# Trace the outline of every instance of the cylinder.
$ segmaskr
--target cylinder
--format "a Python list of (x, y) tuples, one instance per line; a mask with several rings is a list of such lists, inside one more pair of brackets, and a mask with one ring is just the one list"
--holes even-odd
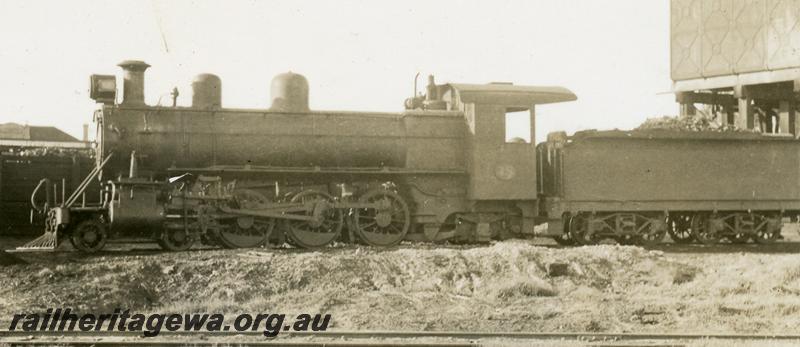
[(271, 84), (271, 110), (285, 112), (309, 112), (308, 96), (309, 90), (308, 82), (304, 76), (290, 72), (287, 72), (274, 77)]
[(143, 61), (127, 60), (117, 64), (124, 70), (123, 79), (123, 98), (122, 105), (144, 105), (144, 71), (151, 66)]
[(192, 83), (193, 96), (192, 97), (192, 107), (197, 108), (202, 108), (206, 109), (213, 108), (217, 108), (221, 107), (221, 80), (217, 75), (205, 73), (196, 75)]

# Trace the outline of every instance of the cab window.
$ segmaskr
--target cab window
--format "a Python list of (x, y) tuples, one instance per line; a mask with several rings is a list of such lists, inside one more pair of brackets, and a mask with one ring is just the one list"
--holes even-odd
[(530, 113), (528, 110), (520, 111), (508, 110), (505, 115), (505, 143), (531, 143), (531, 124)]

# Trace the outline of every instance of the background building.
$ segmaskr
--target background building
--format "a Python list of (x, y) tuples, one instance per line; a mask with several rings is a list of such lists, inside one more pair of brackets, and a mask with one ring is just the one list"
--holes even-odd
[(681, 115), (693, 115), (701, 104), (721, 124), (732, 124), (740, 128), (752, 129), (767, 133), (784, 133), (798, 135), (800, 126), (795, 118), (800, 88), (800, 2), (791, 0), (671, 0), (671, 76), (676, 97), (681, 106)]
[(84, 141), (79, 140), (52, 126), (31, 126), (12, 123), (0, 124), (0, 234), (12, 234), (30, 231), (31, 194), (42, 179), (50, 179), (50, 184), (40, 190), (38, 196), (42, 202), (49, 196), (52, 203), (60, 202), (62, 194), (69, 195), (91, 169), (93, 165), (91, 147), (91, 143), (87, 141), (88, 126), (84, 125)]

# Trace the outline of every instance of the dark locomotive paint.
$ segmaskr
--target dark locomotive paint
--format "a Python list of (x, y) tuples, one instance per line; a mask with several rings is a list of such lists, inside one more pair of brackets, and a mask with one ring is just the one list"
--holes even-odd
[[(89, 210), (74, 210), (65, 206), (49, 216), (52, 236), (62, 231), (87, 252), (100, 247), (96, 233), (126, 236), (153, 229), (152, 237), (169, 250), (187, 247), (184, 235), (230, 246), (245, 245), (223, 235), (234, 234), (285, 232), (296, 245), (313, 246), (338, 229), (315, 230), (325, 225), (344, 225), (343, 238), (353, 241), (354, 236), (370, 244), (393, 244), (400, 240), (381, 233), (396, 233), (409, 239), (436, 241), (445, 240), (474, 242), (533, 234), (537, 216), (536, 145), (517, 141), (505, 143), (505, 117), (508, 112), (530, 111), (531, 138), (535, 138), (534, 105), (575, 100), (575, 95), (565, 88), (516, 86), (507, 83), (482, 85), (460, 84), (436, 85), (430, 77), (429, 93), (404, 112), (390, 113), (308, 110), (308, 83), (300, 74), (288, 73), (277, 76), (271, 84), (271, 108), (263, 110), (225, 108), (221, 99), (222, 82), (217, 76), (202, 73), (193, 80), (192, 107), (165, 107), (144, 105), (144, 71), (150, 66), (137, 60), (119, 64), (125, 70), (122, 103), (114, 104), (108, 93), (109, 76), (92, 76), (93, 87), (104, 86), (103, 92), (93, 93), (101, 105), (94, 115), (98, 130), (96, 153), (98, 162), (114, 153), (99, 175), (105, 196), (113, 198)], [(168, 183), (175, 176), (185, 177), (174, 183)], [(255, 206), (246, 199), (257, 199)]]
[[(167, 249), (186, 249), (197, 236), (206, 243), (237, 247), (259, 244), (258, 235), (287, 235), (297, 245), (309, 248), (329, 243), (335, 237), (377, 245), (396, 244), (393, 233), (410, 240), (480, 242), (511, 237), (551, 236), (561, 243), (593, 243), (609, 237), (621, 243), (658, 243), (668, 231), (675, 242), (715, 242), (724, 237), (734, 242), (772, 242), (780, 233), (781, 217), (796, 216), (800, 210), (800, 160), (795, 139), (755, 134), (689, 133), (662, 131), (551, 133), (546, 143), (506, 142), (506, 113), (530, 111), (531, 138), (535, 138), (535, 105), (576, 100), (574, 94), (564, 88), (516, 86), (506, 83), (479, 85), (429, 83), (429, 95), (406, 100), (407, 111), (395, 113), (308, 110), (308, 83), (302, 75), (290, 73), (277, 76), (272, 85), (272, 108), (263, 110), (223, 108), (220, 79), (205, 73), (194, 79), (193, 107), (146, 106), (142, 102), (145, 62), (127, 62), (119, 65), (126, 69), (123, 103), (115, 105), (105, 96), (94, 116), (98, 127), (97, 160), (115, 154), (101, 173), (105, 195), (115, 197), (92, 210), (59, 209), (54, 225), (67, 234), (86, 229), (124, 235), (154, 229), (151, 236)], [(534, 225), (548, 222), (545, 233), (534, 231)], [(183, 178), (170, 184), (170, 176)]]
[[(620, 233), (620, 224), (643, 216), (654, 221), (666, 220), (668, 224), (684, 224), (680, 227), (689, 238), (692, 228), (699, 229), (702, 225), (691, 225), (696, 220), (706, 220), (719, 230), (718, 234), (746, 242), (759, 228), (769, 228), (771, 237), (778, 237), (782, 217), (796, 217), (800, 210), (800, 154), (796, 140), (790, 135), (765, 135), (754, 133), (685, 132), (656, 130), (640, 131), (589, 131), (577, 133), (573, 137), (555, 136), (539, 146), (540, 169), (543, 176), (538, 183), (543, 194), (545, 214), (553, 219), (563, 216), (561, 221), (552, 223), (552, 234), (563, 234), (562, 225), (569, 229), (570, 218), (591, 219), (598, 230), (613, 229)], [(643, 221), (635, 227), (647, 228)], [(769, 243), (773, 239), (761, 239)]]

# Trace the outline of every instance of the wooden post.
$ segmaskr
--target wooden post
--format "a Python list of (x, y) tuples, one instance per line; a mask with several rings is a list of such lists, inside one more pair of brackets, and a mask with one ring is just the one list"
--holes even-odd
[(738, 99), (738, 114), (735, 123), (738, 128), (743, 129), (754, 129), (754, 108), (752, 104), (752, 99), (747, 97)]
[(779, 121), (780, 133), (797, 135), (796, 122), (795, 118), (794, 105), (793, 101), (789, 100), (783, 100), (779, 102)]

